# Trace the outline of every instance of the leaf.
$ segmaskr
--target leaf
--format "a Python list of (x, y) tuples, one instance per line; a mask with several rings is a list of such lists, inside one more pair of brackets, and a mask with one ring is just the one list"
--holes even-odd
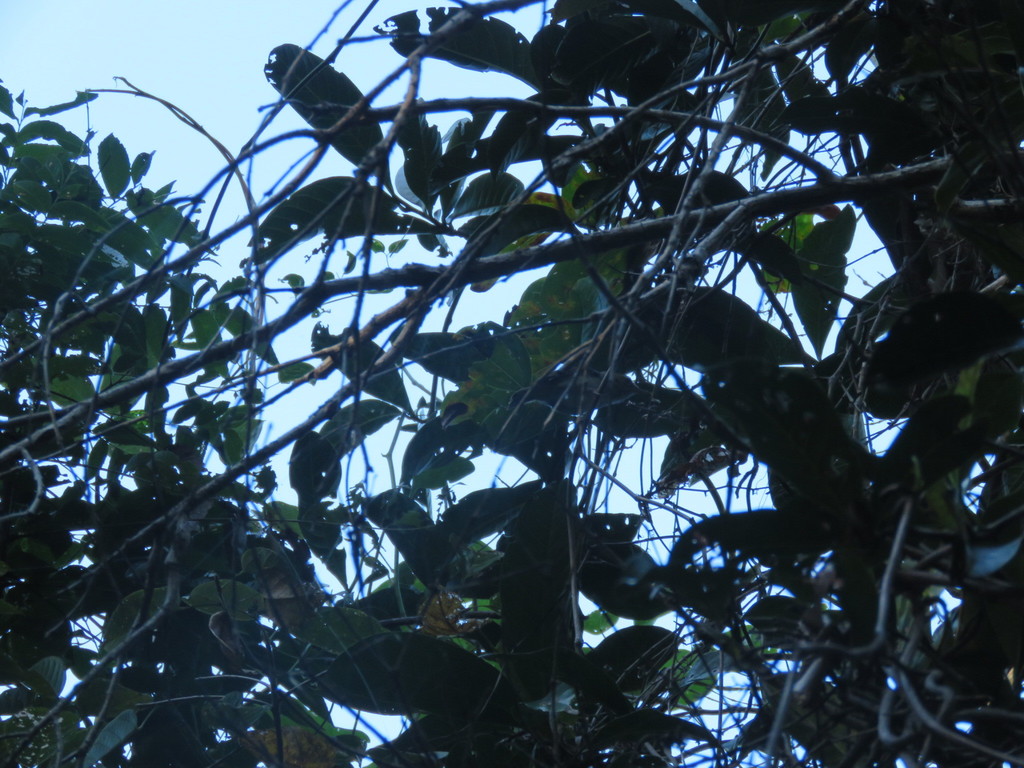
[(928, 152), (936, 141), (924, 117), (910, 104), (871, 92), (860, 86), (847, 88), (835, 97), (810, 96), (790, 104), (782, 113), (779, 119), (790, 124), (794, 129), (806, 135), (813, 135), (830, 132), (864, 135), (869, 145), (868, 160), (872, 168), (888, 162), (899, 164)]
[(402, 555), (411, 571), (427, 586), (434, 586), (444, 574), (444, 570), (456, 554), (452, 544), (445, 537), (444, 532), (437, 528), (425, 510), (400, 490), (395, 489), (380, 494), (367, 501), (365, 507), (366, 518), (381, 528)]
[(504, 172), (497, 174), (484, 174), (471, 181), (456, 202), (450, 216), (454, 218), (470, 215), (488, 215), (502, 210), (523, 194), (524, 187), (521, 181), (510, 174)]
[(138, 723), (135, 711), (130, 709), (120, 712), (105, 725), (88, 751), (81, 765), (88, 767), (95, 765), (98, 761), (124, 742), (136, 730)]
[(904, 426), (879, 464), (877, 481), (883, 485), (898, 484), (918, 490), (926, 489), (945, 476), (975, 460), (983, 450), (985, 435), (984, 424), (975, 423), (963, 429), (963, 422), (971, 414), (971, 404), (967, 398), (959, 395), (945, 395), (933, 398), (921, 405)]
[(1024, 539), (1024, 532), (1009, 541), (998, 543), (969, 542), (966, 547), (967, 569), (966, 576), (974, 578), (982, 578), (992, 575), (1012, 560), (1018, 552)]
[(901, 315), (894, 323), (887, 337), (876, 344), (868, 368), (869, 381), (885, 386), (898, 386), (912, 383), (946, 371), (965, 367), (987, 355), (1018, 347), (1024, 337), (1019, 319), (995, 299), (976, 293), (960, 292), (939, 295), (920, 302)]
[(609, 0), (556, 0), (551, 11), (552, 21), (557, 23), (582, 14), (588, 10), (599, 6), (608, 4)]
[(448, 540), (466, 543), (487, 537), (505, 528), (519, 514), (523, 507), (535, 498), (541, 487), (541, 481), (531, 481), (506, 488), (498, 487), (479, 490), (467, 494), (443, 513), (438, 525)]
[[(644, 317), (655, 336), (659, 338), (666, 334), (669, 359), (697, 370), (742, 358), (758, 358), (774, 365), (799, 362), (803, 359), (802, 352), (793, 340), (763, 319), (741, 299), (723, 290), (698, 288), (674, 318), (656, 305), (645, 311)], [(670, 323), (666, 329), (660, 326), (666, 321)]]
[(688, 741), (696, 741), (713, 745), (718, 743), (716, 737), (706, 728), (698, 723), (686, 721), (681, 718), (648, 709), (642, 709), (616, 718), (598, 729), (593, 738), (594, 748), (608, 748), (622, 742), (637, 743), (667, 743), (676, 744)]
[(348, 707), (376, 713), (410, 715), (429, 713), (464, 721), (497, 718), (503, 721), (518, 699), (496, 668), (451, 642), (411, 633), (386, 633), (366, 638), (350, 648), (331, 665), (320, 680), (331, 699)]
[(792, 287), (796, 309), (815, 350), (820, 358), (827, 339), (833, 327), (846, 283), (846, 254), (852, 244), (856, 223), (856, 217), (851, 206), (846, 206), (838, 218), (817, 224), (804, 241), (797, 255), (802, 264), (804, 273), (810, 279)]
[(711, 369), (705, 378), (703, 386), (707, 399), (738, 435), (743, 437), (755, 456), (783, 476), (791, 485), (828, 510), (845, 510), (849, 500), (844, 495), (856, 486), (856, 478), (865, 459), (864, 449), (849, 436), (827, 396), (814, 380), (799, 371), (773, 368), (754, 361), (743, 361)]
[[(270, 54), (265, 70), (267, 79), (283, 98), (308, 124), (317, 129), (326, 130), (336, 126), (363, 97), (362, 91), (345, 75), (335, 70), (319, 57), (293, 44), (277, 46)], [(361, 165), (384, 137), (379, 125), (364, 125), (348, 127), (331, 134), (330, 141), (332, 147), (354, 164)]]
[(387, 631), (378, 621), (361, 610), (341, 605), (321, 608), (310, 618), (293, 629), (293, 634), (299, 639), (335, 654), (342, 654), (361, 640), (381, 634)]
[(455, 382), (462, 382), (469, 379), (471, 366), (490, 357), (494, 350), (494, 338), (500, 334), (507, 334), (508, 330), (495, 323), (484, 323), (455, 333), (443, 332), (426, 332), (417, 334), (403, 347), (406, 358), (415, 362), (431, 374), (445, 378)]
[[(483, 72), (493, 71), (505, 73), (531, 85), (537, 85), (530, 55), (530, 45), (526, 38), (506, 22), (493, 18), (476, 18), (461, 26), (458, 31), (444, 38), (440, 45), (433, 46), (427, 55), (467, 69)], [(428, 20), (428, 32), (420, 32), (420, 18), (415, 10), (392, 16), (374, 30), (391, 38), (391, 46), (403, 57), (408, 56), (426, 41), (428, 35), (433, 35), (461, 12), (459, 8), (427, 8), (426, 13)]]
[(98, 93), (78, 91), (74, 100), (43, 108), (26, 108), (25, 115), (51, 116), (81, 106), (99, 97)]
[(527, 204), (486, 216), (472, 218), (458, 229), (459, 235), (467, 239), (465, 251), (470, 251), (479, 257), (493, 255), (502, 251), (526, 235), (547, 234), (572, 230), (572, 224), (564, 213), (548, 206), (532, 204)]
[(654, 626), (634, 625), (615, 632), (607, 637), (588, 655), (588, 659), (606, 669), (624, 692), (637, 692), (647, 687), (659, 674), (661, 669), (673, 659), (679, 646), (679, 640), (674, 633), (662, 627)]
[(118, 198), (129, 185), (130, 170), (128, 154), (119, 140), (111, 134), (106, 137), (99, 145), (98, 152), (99, 171), (110, 198)]
[(237, 621), (252, 620), (256, 618), (262, 603), (262, 596), (258, 591), (247, 585), (233, 580), (222, 579), (222, 580), (202, 582), (193, 589), (186, 601), (192, 608), (211, 615), (226, 610), (232, 619)]
[(569, 487), (560, 484), (540, 490), (531, 502), (523, 508), (509, 526), (506, 536), (508, 544), (501, 566), (500, 595), (502, 611), (501, 636), (505, 651), (508, 674), (527, 700), (538, 699), (548, 694), (556, 653), (570, 642), (570, 618), (569, 585), (571, 574), (571, 556), (570, 541), (574, 536), (574, 517), (565, 497)]
[(408, 117), (397, 132), (396, 141), (403, 151), (405, 162), (402, 169), (405, 182), (412, 194), (421, 202), (428, 211), (432, 209), (434, 198), (437, 192), (432, 178), (441, 158), (441, 138), (438, 128), (427, 123), (425, 117), (421, 114)]
[(263, 263), (277, 257), (302, 241), (321, 233), (330, 240), (341, 240), (352, 237), (367, 237), (385, 235), (400, 235), (431, 232), (433, 227), (420, 220), (400, 215), (395, 210), (398, 204), (394, 198), (379, 189), (368, 190), (351, 177), (332, 177), (314, 182), (300, 189), (273, 209), (259, 226), (257, 262)]
[(148, 172), (152, 159), (154, 153), (150, 152), (146, 153), (145, 152), (137, 155), (132, 162), (130, 169), (131, 182), (137, 185)]
[(833, 13), (841, 9), (846, 4), (841, 0), (724, 0), (721, 11), (734, 27), (763, 25), (784, 17), (812, 11), (826, 13)]
[[(239, 740), (247, 751), (266, 764), (273, 765), (301, 766), (301, 768), (332, 768), (336, 765), (337, 747), (324, 735), (303, 727), (288, 726), (286, 727), (246, 732), (239, 735)], [(279, 752), (280, 748), (283, 752), (283, 757)]]

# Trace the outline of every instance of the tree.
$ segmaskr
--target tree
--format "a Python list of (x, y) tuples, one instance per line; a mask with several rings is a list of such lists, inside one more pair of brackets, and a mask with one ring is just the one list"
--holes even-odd
[[(149, 161), (108, 136), (95, 147), (48, 119), (95, 96), (37, 110), (1, 91), (0, 258), (5, 269), (0, 377), (2, 515), (0, 753), (8, 765), (199, 766), (376, 766), (967, 765), (1024, 764), (1017, 738), (1024, 662), (1021, 383), (1022, 180), (1024, 21), (1018, 4), (1001, 0), (729, 0), (559, 0), (531, 39), (495, 15), (533, 0), (505, 0), (398, 14), (378, 29), (404, 61), (399, 72), (365, 95), (327, 60), (288, 44), (270, 53), (267, 80), (311, 128), (283, 137), (313, 151), (284, 184), (231, 227), (198, 226), (197, 201), (143, 187)], [(416, 98), (426, 58), (523, 81), (535, 96)], [(213, 256), (246, 229), (252, 233), (241, 276), (217, 279)], [(452, 320), (466, 289), (486, 293), (497, 313), (460, 328)], [(359, 462), (381, 434), (393, 481), (382, 491)], [(301, 403), (303, 418), (278, 435), (260, 432), (283, 402)], [(353, 165), (352, 176), (311, 176), (331, 151)], [(383, 734), (345, 711), (403, 716)], [(408, 89), (399, 105), (380, 106), (380, 89), (401, 78)], [(310, 335), (311, 354), (296, 356), (282, 335), (294, 328)], [(256, 139), (223, 172), (224, 181), (271, 142)], [(869, 273), (856, 272), (870, 234), (882, 245)], [(491, 455), (515, 469), (492, 483)], [(462, 114), (443, 135), (437, 123), (449, 112)]]

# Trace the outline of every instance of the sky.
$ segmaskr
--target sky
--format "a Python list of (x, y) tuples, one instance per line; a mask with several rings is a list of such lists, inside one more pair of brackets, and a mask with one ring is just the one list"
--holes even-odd
[[(23, 91), (31, 106), (44, 106), (72, 99), (78, 90), (124, 87), (113, 79), (122, 76), (141, 89), (181, 107), (230, 150), (237, 151), (259, 126), (264, 110), (277, 97), (262, 73), (270, 50), (284, 43), (296, 43), (325, 57), (372, 0), (301, 0), (291, 3), (267, 0), (178, 0), (169, 3), (150, 0), (7, 0), (0, 5), (0, 24), (6, 33), (0, 51), (0, 79), (15, 96)], [(176, 190), (190, 193), (202, 188), (223, 164), (214, 147), (156, 103), (128, 95), (105, 94), (88, 106), (89, 125), (102, 138), (113, 131), (131, 155), (156, 150), (149, 177), (152, 183), (177, 180)], [(352, 43), (340, 55), (336, 65), (366, 92), (402, 61), (383, 41)], [(479, 75), (436, 63), (438, 76), (424, 78), (426, 96), (449, 93), (452, 86), (472, 88), (486, 82), (493, 93), (495, 78), (500, 78), (502, 94), (525, 96), (525, 87), (508, 77)], [(356, 36), (373, 36), (373, 26), (402, 11), (450, 3), (415, 0), (379, 0)], [(261, 184), (270, 184), (294, 161), (295, 150), (284, 150), (258, 165), (254, 192), (259, 196)], [(288, 110), (276, 119), (273, 133), (307, 127)], [(540, 7), (519, 14), (517, 18), (537, 27)], [(86, 117), (85, 109), (59, 117), (71, 127)], [(348, 173), (352, 168), (326, 168), (329, 173)], [(394, 93), (379, 104), (397, 102)]]

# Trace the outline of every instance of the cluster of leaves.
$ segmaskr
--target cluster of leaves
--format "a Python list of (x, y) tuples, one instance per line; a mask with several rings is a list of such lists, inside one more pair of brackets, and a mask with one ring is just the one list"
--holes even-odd
[[(84, 101), (36, 111), (3, 93), (0, 255), (13, 278), (4, 288), (0, 390), (2, 507), (0, 755), (10, 765), (274, 765), (615, 766), (761, 762), (818, 766), (1018, 764), (1024, 624), (1017, 606), (1024, 586), (1021, 278), (1024, 18), (1014, 2), (559, 0), (531, 40), (491, 13), (526, 1), (399, 13), (377, 29), (404, 59), (414, 89), (424, 57), (519, 80), (535, 91), (529, 98), (416, 99), (383, 108), (325, 60), (290, 44), (274, 49), (265, 70), (270, 83), (310, 126), (320, 155), (332, 149), (353, 165), (352, 175), (295, 181), (247, 222), (257, 228), (245, 274), (221, 285), (198, 269), (223, 237), (201, 235), (184, 205), (141, 186), (149, 156), (132, 161), (112, 136), (96, 148), (44, 118)], [(367, 300), (371, 291), (402, 296), (368, 321), (310, 328), (312, 359), (280, 364), (272, 346), (287, 328), (322, 317), (339, 296)], [(500, 317), (428, 330), (432, 306), (542, 267)], [(335, 374), (344, 382), (292, 430), (259, 443), (269, 405)], [(348, 471), (369, 437), (385, 429), (402, 448), (391, 487), (374, 495)], [(890, 268), (861, 298), (849, 295), (858, 222), (880, 239)], [(320, 269), (311, 282), (289, 271), (290, 305), (269, 319), (261, 302), (273, 278), (317, 234)], [(339, 727), (343, 709), (405, 718), (387, 735)], [(398, 255), (412, 238), (437, 261), (378, 270), (374, 254)], [(521, 472), (513, 483), (492, 486), (475, 464), (494, 454)], [(345, 241), (362, 241), (345, 266), (361, 275), (334, 277), (327, 261)], [(661, 453), (661, 468), (625, 470), (637, 449)], [(269, 462), (288, 451), (289, 503)], [(468, 113), (442, 134), (432, 115), (457, 109)], [(700, 491), (710, 513), (690, 511)]]

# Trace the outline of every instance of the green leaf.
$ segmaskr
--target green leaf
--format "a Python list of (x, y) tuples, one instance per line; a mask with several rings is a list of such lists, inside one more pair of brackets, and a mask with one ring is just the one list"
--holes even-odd
[(437, 527), (443, 531), (446, 538), (454, 542), (470, 542), (487, 537), (502, 530), (519, 514), (523, 507), (535, 498), (541, 487), (541, 481), (531, 481), (507, 488), (499, 487), (484, 489), (469, 493), (443, 513)]
[(521, 181), (510, 174), (504, 172), (497, 174), (484, 174), (472, 180), (458, 199), (450, 215), (454, 218), (470, 215), (488, 215), (502, 210), (523, 194), (524, 187)]
[(154, 152), (144, 152), (137, 155), (132, 162), (130, 168), (130, 175), (133, 184), (138, 184), (148, 171), (152, 161)]
[(204, 613), (211, 614), (227, 611), (234, 620), (240, 621), (256, 619), (263, 599), (259, 592), (245, 584), (231, 580), (223, 579), (221, 580), (204, 582), (196, 586), (186, 600), (191, 607)]
[(310, 373), (315, 369), (313, 365), (303, 362), (291, 364), (277, 371), (278, 379), (281, 383), (286, 383), (298, 380)]
[(549, 206), (532, 204), (526, 204), (494, 214), (472, 218), (458, 229), (459, 234), (468, 240), (466, 250), (471, 250), (478, 256), (488, 256), (500, 252), (527, 235), (539, 235), (572, 230), (572, 224), (564, 213)]
[(978, 293), (959, 292), (939, 295), (917, 303), (897, 319), (886, 338), (877, 343), (869, 363), (869, 380), (884, 386), (908, 384), (946, 371), (965, 367), (985, 356), (1019, 346), (1024, 336), (1019, 319), (995, 299)]
[(610, 673), (620, 688), (626, 692), (637, 692), (647, 687), (660, 673), (663, 667), (675, 657), (680, 642), (674, 633), (662, 627), (654, 626), (634, 625), (615, 632), (604, 639), (588, 656), (589, 660), (600, 665)]
[(74, 100), (43, 108), (28, 108), (24, 111), (26, 115), (51, 116), (77, 107), (87, 103), (97, 98), (99, 94), (90, 92), (78, 91)]
[(806, 136), (830, 132), (863, 135), (869, 143), (868, 161), (872, 168), (888, 162), (901, 163), (928, 152), (935, 144), (934, 135), (921, 113), (910, 104), (880, 95), (858, 86), (847, 88), (835, 97), (809, 96), (789, 105), (778, 118)]
[(852, 502), (845, 496), (858, 486), (857, 476), (866, 457), (863, 448), (849, 436), (827, 395), (815, 381), (801, 371), (774, 368), (752, 361), (745, 361), (712, 369), (705, 378), (703, 386), (707, 399), (723, 418), (746, 442), (756, 457), (783, 476), (791, 485), (836, 514), (845, 514)]
[[(427, 55), (467, 69), (483, 72), (493, 71), (505, 73), (531, 85), (538, 85), (531, 61), (529, 41), (508, 23), (495, 18), (476, 18), (460, 27), (457, 32), (444, 38), (441, 45), (433, 47)], [(457, 8), (427, 8), (428, 29), (424, 34), (420, 29), (420, 20), (417, 11), (410, 11), (391, 17), (375, 29), (378, 33), (391, 38), (391, 45), (403, 57), (410, 54), (461, 11)]]
[(636, 743), (655, 743), (667, 741), (674, 743), (693, 741), (714, 745), (718, 743), (717, 738), (706, 728), (700, 724), (649, 709), (643, 709), (618, 717), (599, 728), (593, 738), (594, 748), (610, 748), (621, 742)]
[(317, 609), (315, 616), (300, 624), (294, 631), (295, 636), (299, 639), (335, 654), (342, 654), (360, 641), (386, 632), (385, 628), (374, 618), (364, 612), (354, 608), (339, 605)]
[[(407, 412), (412, 412), (412, 407), (400, 373), (396, 365), (392, 364), (367, 376), (371, 369), (384, 353), (383, 349), (371, 340), (361, 341), (355, 348), (345, 344), (337, 353), (332, 353), (338, 368), (350, 381), (357, 384), (363, 392), (400, 407)], [(317, 323), (312, 334), (312, 350), (315, 352), (342, 342), (350, 336), (350, 328), (337, 336), (332, 336), (322, 324)]]
[(517, 700), (513, 691), (496, 668), (450, 642), (412, 633), (385, 633), (366, 638), (350, 648), (331, 665), (320, 680), (331, 699), (354, 709), (385, 714), (413, 715), (429, 713), (464, 721), (497, 718), (503, 721)]
[(812, 11), (827, 13), (833, 13), (841, 9), (846, 4), (841, 0), (726, 0), (722, 5), (721, 11), (733, 27), (758, 26), (789, 16)]
[(565, 498), (567, 485), (556, 485), (540, 490), (531, 502), (523, 508), (510, 525), (506, 536), (508, 544), (501, 566), (500, 595), (502, 611), (501, 634), (509, 675), (527, 700), (538, 699), (548, 694), (557, 651), (571, 643), (570, 625), (569, 583), (571, 576), (571, 557), (570, 540), (575, 537), (574, 515)]
[[(309, 124), (316, 129), (325, 130), (332, 128), (349, 113), (350, 109), (363, 98), (363, 94), (347, 76), (335, 70), (321, 58), (293, 44), (277, 46), (271, 53), (264, 71), (267, 79), (289, 105)], [(383, 133), (379, 125), (361, 125), (357, 127), (348, 127), (333, 133), (330, 139), (331, 146), (352, 163), (358, 165), (362, 164), (371, 152), (383, 139)]]
[(456, 333), (442, 332), (427, 332), (416, 334), (404, 347), (405, 358), (415, 362), (431, 374), (445, 378), (455, 382), (463, 382), (469, 378), (471, 366), (490, 357), (494, 350), (494, 338), (498, 335), (507, 333), (506, 329), (494, 323), (485, 323), (464, 329)]
[[(644, 316), (656, 337), (668, 336), (667, 350), (672, 361), (699, 370), (728, 361), (745, 358), (757, 358), (774, 365), (801, 362), (804, 356), (796, 343), (781, 331), (765, 321), (743, 301), (724, 290), (699, 288), (693, 292), (675, 318), (656, 305), (645, 312)], [(666, 328), (659, 327), (665, 322), (672, 323)]]
[(423, 114), (407, 117), (397, 132), (396, 141), (403, 151), (405, 162), (402, 169), (402, 177), (415, 199), (420, 200), (428, 211), (432, 209), (436, 190), (432, 178), (441, 158), (441, 139), (438, 127), (428, 124)]
[(259, 244), (258, 262), (262, 263), (277, 257), (302, 241), (321, 233), (330, 240), (341, 240), (352, 237), (412, 234), (430, 232), (434, 228), (420, 220), (396, 214), (397, 201), (382, 190), (364, 188), (351, 177), (332, 177), (314, 182), (300, 189), (273, 209), (260, 225), (258, 232)]
[(82, 765), (88, 768), (94, 765), (101, 759), (124, 742), (136, 730), (138, 723), (135, 711), (130, 709), (120, 712), (105, 725), (85, 756)]
[(455, 555), (453, 545), (444, 537), (444, 532), (437, 528), (425, 510), (399, 490), (391, 490), (373, 497), (365, 504), (365, 514), (370, 521), (382, 528), (395, 547), (402, 555), (412, 572), (426, 585), (435, 586), (443, 574), (443, 570)]
[(797, 311), (817, 354), (821, 356), (825, 343), (833, 327), (846, 283), (846, 254), (851, 245), (856, 226), (856, 217), (851, 206), (846, 206), (837, 218), (817, 224), (804, 241), (797, 255), (802, 263), (804, 274), (810, 279), (793, 287), (794, 300)]
[(111, 134), (106, 137), (99, 145), (98, 152), (99, 171), (110, 198), (118, 198), (129, 185), (130, 170), (128, 154), (119, 140)]

